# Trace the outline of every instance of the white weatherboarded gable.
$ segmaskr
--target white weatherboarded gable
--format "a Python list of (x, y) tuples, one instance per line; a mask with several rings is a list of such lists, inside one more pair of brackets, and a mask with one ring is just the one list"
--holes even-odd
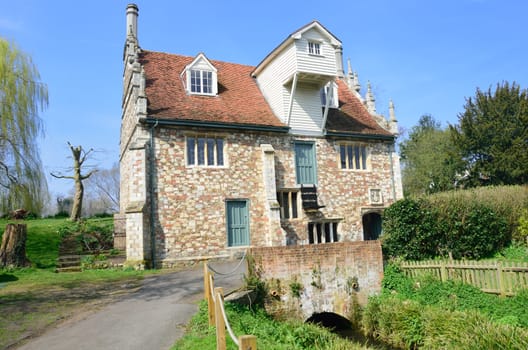
[[(259, 64), (253, 73), (264, 96), (274, 112), (280, 119), (291, 127), (292, 133), (306, 135), (321, 135), (323, 131), (323, 111), (321, 102), (320, 89), (329, 82), (335, 80), (338, 74), (338, 69), (343, 63), (337, 61), (341, 58), (336, 53), (336, 49), (341, 50), (341, 42), (315, 20), (291, 35)], [(318, 49), (316, 53), (309, 51), (309, 43), (316, 45)]]

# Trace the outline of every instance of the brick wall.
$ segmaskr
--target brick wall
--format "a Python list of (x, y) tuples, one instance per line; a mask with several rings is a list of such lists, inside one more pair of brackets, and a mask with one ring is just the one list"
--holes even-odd
[[(383, 262), (380, 241), (361, 241), (298, 246), (276, 247), (259, 247), (251, 248), (250, 254), (262, 279), (267, 281), (270, 290), (276, 294), (277, 303), (274, 307), (283, 308), (285, 312), (290, 312), (301, 314), (305, 319), (317, 312), (333, 312), (346, 317), (350, 316), (352, 299), (354, 295), (360, 304), (366, 304), (368, 296), (379, 292), (381, 288), (381, 281), (383, 277)], [(293, 294), (291, 286), (294, 281), (302, 285), (300, 299)], [(357, 288), (352, 284), (357, 282)]]

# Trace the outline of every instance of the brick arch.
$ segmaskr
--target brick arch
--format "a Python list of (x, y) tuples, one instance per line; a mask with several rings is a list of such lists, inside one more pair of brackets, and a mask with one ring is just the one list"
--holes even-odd
[(352, 325), (351, 321), (347, 318), (342, 315), (332, 312), (321, 312), (319, 313), (315, 313), (311, 315), (308, 319), (306, 319), (305, 323), (313, 323), (321, 326), (327, 328), (338, 331), (345, 329), (349, 329)]

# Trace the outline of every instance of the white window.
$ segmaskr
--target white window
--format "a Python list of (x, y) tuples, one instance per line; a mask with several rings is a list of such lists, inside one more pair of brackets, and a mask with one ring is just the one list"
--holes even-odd
[(327, 99), (329, 99), (328, 107), (332, 108), (337, 108), (339, 107), (338, 98), (338, 92), (337, 85), (332, 82), (331, 82), (327, 84), (320, 90), (320, 93), (321, 103), (324, 108), (326, 105)]
[(308, 53), (312, 55), (321, 55), (321, 50), (320, 43), (311, 41), (310, 41), (308, 43)]
[(202, 94), (213, 94), (213, 72), (209, 71), (201, 70), (191, 70), (191, 93)]
[(192, 166), (200, 166), (217, 167), (224, 166), (224, 139), (216, 137), (194, 136), (188, 136), (186, 139), (187, 161), (187, 165)]
[(218, 93), (217, 70), (207, 58), (201, 53), (188, 65), (185, 68), (181, 73), (182, 80), (185, 86), (186, 91), (190, 94), (215, 96)]
[(367, 169), (367, 163), (368, 154), (366, 145), (356, 144), (342, 144), (339, 146), (340, 150), (340, 159), (341, 169), (363, 170)]

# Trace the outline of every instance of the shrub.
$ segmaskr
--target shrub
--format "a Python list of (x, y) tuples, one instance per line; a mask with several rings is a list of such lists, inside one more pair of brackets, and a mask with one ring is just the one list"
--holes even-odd
[(521, 213), (518, 224), (517, 234), (514, 238), (518, 241), (524, 243), (522, 244), (527, 244), (528, 242), (528, 208), (524, 208)]
[(449, 256), (458, 259), (463, 258), (478, 259), (491, 256), (509, 243), (510, 239), (507, 222), (503, 217), (496, 214), (493, 209), (478, 202), (466, 200), (463, 196), (443, 196), (443, 200), (430, 201), (430, 197), (415, 199), (406, 198), (395, 203), (385, 210), (383, 225), (384, 234), (382, 240), (385, 255), (389, 257), (400, 257), (406, 260), (422, 260), (439, 256)]
[(383, 233), (382, 241), (385, 254), (393, 257), (398, 256), (408, 260), (419, 260), (433, 257), (438, 254), (438, 246), (442, 243), (442, 238), (437, 228), (437, 213), (424, 199), (414, 199), (406, 198), (395, 203), (385, 210), (383, 218)]

